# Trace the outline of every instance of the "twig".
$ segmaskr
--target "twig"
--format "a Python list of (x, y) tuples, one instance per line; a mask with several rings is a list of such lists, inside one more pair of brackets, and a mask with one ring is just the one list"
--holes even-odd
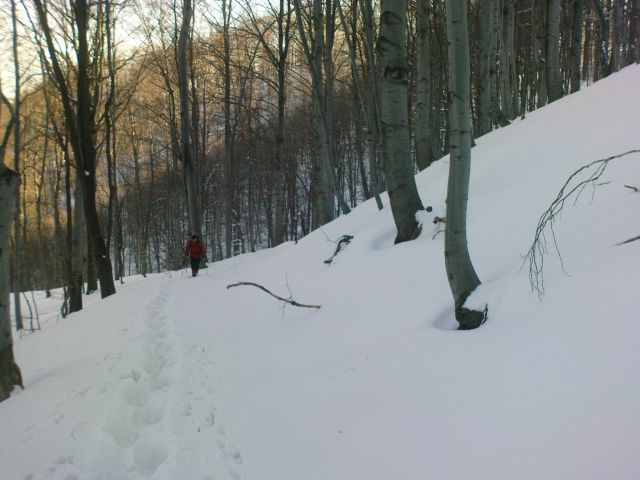
[(636, 187), (628, 185), (624, 185), (624, 187), (634, 190), (636, 192), (640, 192), (640, 189)]
[(622, 242), (617, 244), (618, 246), (634, 242), (635, 241), (640, 240), (640, 235), (637, 236), (629, 239), (628, 239)]
[[(523, 260), (523, 264), (529, 262), (529, 277), (532, 290), (536, 290), (540, 299), (544, 293), (544, 280), (543, 275), (544, 257), (547, 252), (547, 242), (545, 232), (548, 226), (550, 228), (555, 249), (560, 259), (563, 271), (565, 271), (554, 229), (554, 221), (561, 212), (567, 200), (574, 195), (578, 196), (589, 184), (595, 189), (596, 183), (602, 176), (611, 160), (640, 152), (640, 148), (603, 159), (597, 160), (583, 166), (571, 174), (557, 195), (548, 208), (540, 217), (535, 233), (533, 242)], [(571, 186), (572, 181), (586, 170), (594, 168), (594, 170), (585, 180), (579, 181), (576, 185)]]
[(316, 305), (302, 304), (297, 302), (291, 298), (284, 298), (277, 295), (273, 293), (266, 288), (258, 284), (251, 282), (238, 282), (236, 283), (227, 285), (227, 289), (239, 286), (253, 286), (262, 290), (270, 295), (275, 298), (283, 302), (288, 303), (294, 306), (308, 308), (320, 309), (321, 307), (320, 305)]

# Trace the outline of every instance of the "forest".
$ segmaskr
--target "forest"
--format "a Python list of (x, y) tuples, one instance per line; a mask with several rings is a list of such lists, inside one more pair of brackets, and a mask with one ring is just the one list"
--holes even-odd
[[(395, 243), (410, 241), (420, 234), (416, 213), (423, 208), (413, 177), (446, 154), (457, 155), (450, 174), (446, 224), (449, 279), (460, 325), (472, 327), (483, 321), (462, 306), (479, 282), (468, 257), (464, 225), (470, 149), (476, 139), (640, 60), (639, 0), (268, 0), (2, 0), (0, 33), (1, 97), (0, 116), (0, 254), (2, 307), (0, 364), (12, 363), (8, 294), (14, 295), (13, 328), (26, 328), (19, 298), (25, 292), (63, 288), (62, 316), (82, 309), (85, 295), (111, 296), (125, 277), (185, 268), (183, 246), (190, 235), (202, 236), (208, 263), (298, 240), (369, 199), (392, 210), (397, 232)], [(5, 390), (18, 383), (9, 366), (2, 377)], [(379, 194), (389, 191), (390, 203), (384, 206)]]

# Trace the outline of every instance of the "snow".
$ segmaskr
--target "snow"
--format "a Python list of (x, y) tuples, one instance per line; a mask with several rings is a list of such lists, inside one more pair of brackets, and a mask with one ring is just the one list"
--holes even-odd
[[(540, 301), (529, 286), (527, 270), (521, 268), (538, 220), (571, 173), (584, 164), (639, 147), (640, 66), (635, 65), (480, 139), (473, 151), (468, 226), (470, 253), (483, 284), (470, 298), (469, 305), (489, 305), (489, 321), (477, 331), (457, 332), (444, 268), (443, 240), (431, 218), (443, 215), (448, 159), (443, 159), (416, 177), (424, 204), (433, 206), (432, 214), (420, 213), (424, 232), (418, 240), (393, 246), (395, 231), (388, 207), (380, 213), (370, 201), (298, 242), (213, 264), (194, 280), (183, 271), (128, 279), (115, 296), (99, 301), (94, 293), (83, 311), (60, 320), (55, 302), (42, 302), (43, 331), (16, 339), (16, 353), (27, 387), (0, 405), (0, 465), (2, 479), (72, 479), (307, 480), (345, 479), (550, 480), (640, 479), (640, 326), (636, 296), (640, 278), (640, 242), (617, 245), (639, 234), (638, 194), (623, 185), (640, 185), (640, 154), (613, 160), (596, 190), (586, 189), (574, 204), (569, 202), (554, 227), (565, 271), (551, 244), (545, 260), (545, 294)], [(225, 288), (236, 281), (253, 281), (302, 303), (322, 304), (321, 310), (287, 307), (254, 287)], [(355, 237), (328, 266), (322, 262), (335, 251), (334, 241), (346, 233)]]

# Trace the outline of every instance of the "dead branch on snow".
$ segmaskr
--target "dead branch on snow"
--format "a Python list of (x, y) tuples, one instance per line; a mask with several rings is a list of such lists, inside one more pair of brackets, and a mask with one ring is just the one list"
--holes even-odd
[[(597, 180), (601, 178), (610, 161), (619, 158), (636, 153), (640, 153), (640, 149), (634, 149), (621, 154), (611, 156), (607, 158), (594, 161), (576, 170), (567, 180), (553, 201), (540, 218), (536, 229), (533, 242), (523, 260), (523, 264), (528, 261), (529, 265), (529, 277), (532, 290), (536, 290), (540, 298), (544, 293), (544, 280), (543, 276), (544, 256), (547, 252), (547, 241), (545, 233), (548, 227), (551, 232), (554, 247), (559, 257), (564, 272), (564, 267), (555, 235), (554, 224), (557, 216), (561, 213), (566, 201), (575, 195), (576, 200), (584, 189), (590, 185), (595, 189)], [(572, 182), (587, 170), (593, 170), (586, 179), (580, 181), (573, 186)]]
[(319, 309), (322, 307), (319, 305), (302, 304), (295, 301), (292, 297), (286, 298), (279, 296), (273, 293), (263, 286), (256, 283), (250, 282), (238, 282), (236, 283), (227, 285), (227, 289), (239, 286), (253, 286), (267, 293), (273, 297), (281, 301), (292, 305), (297, 307), (308, 308)]

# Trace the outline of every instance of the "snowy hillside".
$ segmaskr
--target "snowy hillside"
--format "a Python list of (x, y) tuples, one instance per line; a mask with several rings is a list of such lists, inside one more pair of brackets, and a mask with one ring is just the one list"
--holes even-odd
[[(567, 276), (552, 245), (545, 261), (545, 295), (540, 302), (530, 288), (526, 269), (519, 271), (540, 217), (572, 171), (589, 162), (640, 147), (640, 65), (635, 65), (480, 139), (473, 150), (469, 211), (469, 244), (472, 259), (483, 284), (469, 302), (489, 305), (489, 320), (480, 330), (454, 332), (453, 306), (444, 271), (443, 234), (435, 235), (434, 215), (443, 216), (448, 160), (443, 158), (417, 177), (424, 205), (433, 205), (419, 240), (394, 246), (395, 231), (389, 208), (379, 213), (370, 201), (299, 242), (214, 264), (194, 280), (181, 272), (128, 281), (112, 298), (90, 304), (82, 313), (47, 322), (42, 332), (16, 340), (16, 356), (25, 376), (26, 389), (0, 405), (0, 478), (7, 479), (356, 480), (603, 480), (640, 479), (640, 327), (637, 296), (640, 283), (640, 241), (617, 245), (640, 234), (640, 195), (623, 185), (640, 186), (640, 153), (613, 160), (596, 190), (586, 189), (576, 203), (568, 202), (554, 229)], [(253, 287), (225, 288), (235, 281), (253, 281), (300, 302), (323, 305), (320, 310), (287, 307)], [(333, 254), (336, 239), (348, 233), (355, 239), (328, 266), (323, 262)]]

